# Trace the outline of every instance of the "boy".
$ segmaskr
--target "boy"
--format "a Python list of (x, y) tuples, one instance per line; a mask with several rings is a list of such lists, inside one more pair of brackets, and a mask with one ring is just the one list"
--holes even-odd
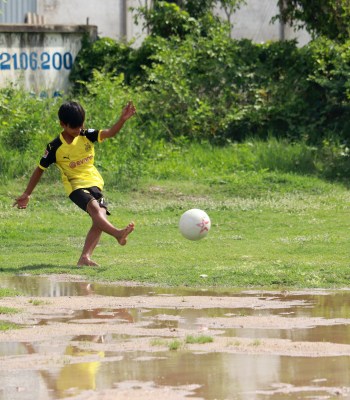
[(84, 129), (85, 112), (82, 106), (76, 102), (67, 102), (62, 105), (58, 112), (59, 121), (63, 130), (61, 134), (48, 144), (44, 155), (41, 159), (39, 165), (34, 171), (23, 194), (15, 200), (13, 205), (25, 210), (29, 202), (31, 194), (38, 183), (43, 173), (52, 163), (56, 163), (60, 170), (65, 190), (71, 200), (90, 215), (92, 222), (92, 226), (87, 234), (82, 253), (78, 261), (77, 266), (98, 266), (91, 258), (92, 254), (100, 239), (102, 231), (114, 237), (120, 245), (125, 245), (129, 234), (134, 230), (134, 222), (129, 223), (124, 229), (117, 229), (106, 219), (109, 214), (102, 192), (104, 181), (94, 165), (94, 142), (101, 142), (105, 139), (114, 137), (121, 129), (126, 121), (134, 115), (136, 110), (132, 102), (129, 102), (123, 110), (119, 119), (113, 126), (108, 129), (102, 130)]

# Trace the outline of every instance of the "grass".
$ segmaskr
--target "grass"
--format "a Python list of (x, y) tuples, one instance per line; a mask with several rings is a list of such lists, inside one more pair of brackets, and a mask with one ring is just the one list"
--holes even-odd
[(173, 340), (168, 343), (168, 347), (170, 351), (176, 351), (180, 349), (183, 345), (183, 342), (179, 340), (175, 339)]
[(1, 321), (0, 322), (0, 331), (6, 331), (8, 330), (17, 329), (21, 327), (17, 325), (12, 323)]
[(183, 347), (184, 346), (184, 342), (180, 340), (176, 339), (171, 340), (167, 340), (163, 339), (156, 338), (151, 340), (150, 345), (152, 346), (159, 347), (166, 347), (171, 351), (176, 351)]
[(31, 299), (30, 298), (29, 303), (35, 306), (38, 306), (48, 304), (48, 302), (46, 301), (35, 299)]
[(15, 296), (21, 294), (17, 291), (12, 289), (4, 288), (0, 288), (0, 298), (3, 297)]
[(14, 314), (19, 312), (19, 310), (14, 308), (8, 307), (6, 307), (0, 306), (0, 314)]
[[(227, 149), (215, 149), (210, 156), (207, 147), (195, 147), (193, 154), (178, 152), (159, 159), (147, 168), (147, 173), (132, 190), (121, 192), (107, 182), (105, 193), (110, 205), (112, 222), (121, 227), (134, 219), (136, 227), (126, 247), (119, 247), (113, 238), (104, 235), (93, 257), (101, 264), (99, 268), (79, 268), (75, 266), (90, 224), (89, 218), (66, 198), (58, 178), (52, 174), (37, 187), (27, 211), (12, 208), (12, 200), (24, 190), (28, 177), (9, 181), (0, 188), (1, 239), (0, 274), (78, 274), (94, 280), (117, 281), (129, 281), (166, 286), (212, 287), (319, 288), (336, 288), (349, 286), (350, 274), (349, 252), (350, 226), (349, 212), (350, 192), (344, 185), (295, 172), (286, 172), (288, 165), (277, 166), (284, 162), (276, 157), (274, 166), (252, 170), (246, 163), (249, 146), (245, 145), (239, 162), (236, 147), (230, 153)], [(212, 227), (207, 237), (199, 242), (188, 241), (181, 236), (177, 228), (180, 215), (189, 208), (202, 208), (211, 217)]]
[(195, 336), (191, 335), (187, 335), (185, 339), (183, 340), (176, 339), (170, 340), (168, 340), (157, 338), (152, 339), (150, 343), (152, 347), (153, 346), (162, 347), (166, 347), (171, 351), (177, 351), (177, 350), (185, 348), (186, 343), (187, 344), (202, 344), (211, 343), (215, 340), (212, 337), (204, 335)]
[(188, 335), (185, 340), (186, 344), (202, 344), (211, 343), (213, 342), (213, 338), (210, 336), (203, 335), (197, 336)]
[(253, 340), (255, 341), (252, 341), (250, 345), (256, 347), (260, 346), (262, 344), (261, 340), (257, 339)]

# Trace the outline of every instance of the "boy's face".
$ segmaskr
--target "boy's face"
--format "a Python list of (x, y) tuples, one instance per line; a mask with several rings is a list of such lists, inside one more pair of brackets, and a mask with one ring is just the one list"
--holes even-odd
[(79, 127), (71, 128), (69, 124), (65, 124), (61, 121), (60, 120), (60, 124), (64, 131), (64, 133), (65, 133), (74, 138), (78, 136), (79, 136), (81, 129), (83, 129), (83, 125)]

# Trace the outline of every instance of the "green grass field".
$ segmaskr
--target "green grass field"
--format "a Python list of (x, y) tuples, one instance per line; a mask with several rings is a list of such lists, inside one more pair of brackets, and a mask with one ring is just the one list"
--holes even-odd
[[(193, 160), (177, 156), (178, 163), (169, 157), (154, 163), (152, 174), (143, 177), (133, 189), (119, 191), (107, 183), (104, 191), (112, 211), (111, 221), (121, 228), (133, 219), (137, 225), (125, 247), (119, 246), (113, 238), (104, 235), (93, 256), (101, 267), (75, 267), (91, 220), (65, 197), (60, 180), (54, 173), (38, 185), (27, 210), (12, 209), (13, 199), (23, 191), (28, 178), (12, 180), (1, 186), (0, 197), (1, 233), (0, 274), (78, 274), (95, 280), (116, 281), (130, 281), (168, 286), (211, 287), (257, 287), (276, 288), (347, 287), (350, 279), (349, 245), (350, 239), (350, 192), (341, 184), (328, 182), (313, 176), (264, 170), (230, 169), (231, 154), (222, 155), (218, 150), (203, 161), (199, 149)], [(201, 208), (209, 214), (213, 225), (206, 239), (194, 242), (185, 239), (179, 234), (178, 223), (181, 214), (189, 208)]]

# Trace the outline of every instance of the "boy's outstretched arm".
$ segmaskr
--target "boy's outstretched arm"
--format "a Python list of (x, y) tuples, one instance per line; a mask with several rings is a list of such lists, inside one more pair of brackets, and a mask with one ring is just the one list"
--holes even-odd
[(121, 115), (119, 119), (111, 128), (107, 129), (101, 131), (100, 136), (101, 140), (108, 138), (114, 137), (121, 129), (126, 121), (130, 118), (136, 113), (136, 109), (132, 102), (130, 101), (123, 109)]
[(39, 181), (44, 171), (41, 168), (37, 167), (34, 171), (25, 190), (21, 196), (17, 198), (13, 204), (13, 206), (17, 206), (17, 208), (24, 209), (26, 208), (29, 202), (31, 193), (32, 193)]

